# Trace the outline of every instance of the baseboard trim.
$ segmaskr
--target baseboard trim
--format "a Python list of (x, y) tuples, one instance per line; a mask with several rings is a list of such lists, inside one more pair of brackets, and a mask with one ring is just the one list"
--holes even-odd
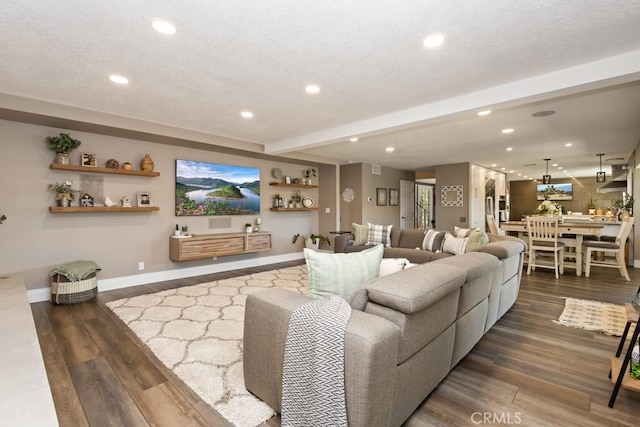
[[(98, 292), (108, 291), (162, 281), (173, 280), (239, 269), (304, 259), (303, 252), (295, 252), (286, 254), (215, 264), (203, 266), (161, 271), (157, 272), (98, 280)], [(50, 288), (46, 287), (27, 291), (27, 296), (30, 303), (46, 301), (50, 300)]]

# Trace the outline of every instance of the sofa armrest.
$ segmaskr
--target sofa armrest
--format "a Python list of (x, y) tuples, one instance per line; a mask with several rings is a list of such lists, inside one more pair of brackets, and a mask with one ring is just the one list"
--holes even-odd
[[(390, 422), (393, 388), (389, 385), (394, 383), (400, 334), (399, 329), (392, 323), (380, 317), (354, 310), (347, 326), (345, 337), (345, 381), (348, 421), (350, 426), (387, 426)], [(265, 289), (247, 296), (245, 312), (243, 352), (243, 366), (245, 386), (251, 392), (261, 399), (277, 412), (281, 413), (282, 375), (286, 337), (289, 320), (296, 307), (311, 300), (309, 298), (284, 289)]]
[(334, 253), (345, 253), (345, 247), (353, 245), (353, 242), (355, 238), (352, 233), (346, 233), (336, 236), (334, 242)]
[[(497, 239), (486, 244), (478, 247), (473, 251), (487, 253), (493, 255), (500, 259), (506, 259), (526, 251), (527, 247), (526, 243), (520, 239), (513, 237), (510, 239)], [(509, 236), (498, 236), (501, 237), (511, 237)]]

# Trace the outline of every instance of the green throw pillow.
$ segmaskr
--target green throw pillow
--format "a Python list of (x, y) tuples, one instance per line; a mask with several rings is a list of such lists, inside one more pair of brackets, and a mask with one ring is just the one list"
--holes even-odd
[(351, 223), (354, 230), (354, 246), (365, 245), (367, 240), (368, 232), (368, 225), (364, 225), (356, 223)]
[(358, 286), (368, 280), (378, 277), (384, 247), (380, 243), (372, 248), (352, 253), (328, 253), (318, 252), (308, 249), (303, 250), (309, 274), (309, 296), (316, 299), (332, 295), (339, 296), (348, 302)]

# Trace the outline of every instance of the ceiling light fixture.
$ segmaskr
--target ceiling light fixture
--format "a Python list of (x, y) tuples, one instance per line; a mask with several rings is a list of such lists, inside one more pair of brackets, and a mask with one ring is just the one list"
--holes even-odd
[(316, 85), (308, 85), (305, 87), (305, 91), (310, 94), (315, 94), (319, 93), (320, 89), (320, 87)]
[(597, 155), (600, 159), (600, 170), (596, 175), (596, 182), (600, 183), (601, 182), (605, 182), (606, 178), (606, 174), (603, 170), (602, 172), (602, 156), (604, 156), (604, 154), (597, 154)]
[(436, 34), (432, 34), (426, 37), (423, 42), (423, 46), (427, 48), (433, 48), (441, 46), (444, 42), (445, 38), (443, 34), (437, 33)]
[(387, 152), (393, 152), (395, 150), (394, 147), (388, 147), (384, 150)]
[(113, 82), (119, 84), (128, 84), (129, 82), (127, 78), (123, 76), (113, 74), (109, 76), (109, 79)]
[(349, 141), (353, 142), (357, 142), (359, 138), (357, 137), (353, 137), (349, 139), (351, 140)]
[(172, 35), (176, 33), (176, 27), (170, 23), (166, 21), (162, 20), (153, 20), (151, 24), (154, 29), (160, 33), (167, 35)]
[(478, 112), (477, 115), (480, 116), (485, 116), (491, 114), (492, 111), (490, 110), (485, 110)]
[(543, 159), (546, 163), (546, 173), (547, 174), (543, 175), (543, 184), (551, 184), (551, 175), (549, 175), (549, 161), (552, 159)]
[(565, 143), (565, 147), (571, 147), (573, 145), (570, 141), (569, 143)]
[(513, 151), (513, 148), (512, 147), (508, 147), (507, 146), (506, 151)]
[(240, 113), (243, 118), (253, 118), (253, 113), (249, 111), (243, 111)]
[(502, 133), (505, 134), (509, 134), (514, 132), (514, 129), (510, 128), (506, 128), (502, 130)]

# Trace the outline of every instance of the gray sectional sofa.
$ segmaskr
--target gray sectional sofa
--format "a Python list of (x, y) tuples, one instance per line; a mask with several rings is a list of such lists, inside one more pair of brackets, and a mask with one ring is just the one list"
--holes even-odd
[[(364, 283), (351, 298), (352, 315), (347, 327), (345, 339), (345, 380), (347, 413), (349, 426), (400, 426), (421, 403), (496, 322), (516, 301), (520, 283), (525, 243), (517, 239), (497, 240), (492, 241), (473, 252), (436, 260)], [(277, 411), (281, 411), (282, 373), (286, 337), (290, 315), (299, 305), (309, 301), (307, 297), (280, 289), (267, 289), (249, 295), (246, 303), (243, 352), (245, 384), (246, 388)]]

